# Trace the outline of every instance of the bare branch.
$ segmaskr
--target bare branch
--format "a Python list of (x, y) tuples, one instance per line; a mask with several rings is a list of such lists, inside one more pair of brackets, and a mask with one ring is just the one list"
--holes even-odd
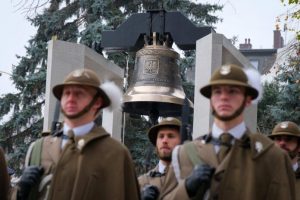
[[(46, 7), (47, 4), (50, 3), (51, 0), (18, 0), (16, 4), (12, 5), (16, 8), (16, 11), (19, 11), (26, 16), (28, 16), (28, 17), (36, 15), (40, 9)], [(13, 1), (15, 0), (11, 0)]]

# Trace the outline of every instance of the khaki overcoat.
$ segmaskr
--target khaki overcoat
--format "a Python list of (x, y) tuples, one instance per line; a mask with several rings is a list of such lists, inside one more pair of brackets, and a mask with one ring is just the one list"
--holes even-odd
[[(215, 168), (215, 172), (213, 176), (208, 199), (229, 200), (295, 200), (295, 179), (288, 155), (279, 148), (274, 145), (273, 141), (260, 134), (253, 134), (247, 131), (241, 140), (236, 140), (231, 149), (223, 161), (220, 164), (217, 159), (213, 144), (203, 140), (199, 140), (191, 141), (196, 148), (197, 156), (201, 159), (202, 163), (206, 163)], [(171, 199), (176, 199), (180, 200), (189, 199), (184, 184), (184, 179), (190, 175), (194, 167), (185, 150), (185, 144), (173, 150), (173, 167), (179, 182), (178, 186), (173, 190)]]
[(138, 184), (132, 160), (130, 155), (126, 147), (114, 139), (101, 127), (94, 127), (91, 132), (82, 137), (76, 137), (74, 143), (67, 143), (62, 152), (54, 173), (51, 185), (48, 199), (55, 200), (89, 200), (93, 199), (110, 200), (133, 200), (140, 199)]
[[(70, 200), (90, 200), (94, 199), (109, 200), (115, 199), (118, 200), (133, 200), (140, 199), (139, 189), (137, 180), (131, 157), (126, 147), (114, 139), (101, 127), (94, 127), (89, 134), (82, 137), (76, 137), (74, 143), (68, 142), (62, 152), (61, 147), (61, 137), (62, 133), (55, 134), (54, 136), (47, 136), (43, 138), (43, 146), (41, 154), (41, 164), (44, 169), (44, 174), (39, 187), (39, 191), (35, 195), (37, 199)], [(29, 150), (27, 159), (29, 160), (33, 150), (38, 143), (33, 143)]]
[[(154, 185), (159, 189), (160, 193), (160, 194), (157, 200), (159, 200), (168, 199), (169, 193), (177, 186), (177, 182), (172, 166), (168, 166), (166, 169), (166, 173), (165, 173), (161, 176), (152, 176), (151, 174), (155, 173), (159, 173), (158, 166), (157, 164), (157, 166), (145, 174), (141, 175), (138, 179), (140, 187), (140, 189), (147, 185)], [(165, 184), (166, 181), (169, 184)]]
[[(152, 169), (146, 173), (141, 175), (138, 177), (138, 181), (140, 188), (141, 189), (147, 185), (153, 185), (157, 187), (160, 190), (163, 183), (165, 179), (165, 175), (167, 174), (162, 174), (159, 171), (159, 166), (157, 165)], [(161, 175), (154, 175), (156, 174), (160, 174)]]
[[(48, 195), (53, 173), (60, 157), (61, 151), (61, 144), (62, 140), (60, 136), (62, 135), (62, 130), (58, 135), (52, 136), (46, 136), (39, 139), (31, 143), (27, 151), (25, 162), (25, 167), (33, 165), (38, 165), (43, 167), (44, 171), (40, 182), (37, 187), (36, 185), (33, 189), (32, 187), (28, 200), (43, 200), (47, 199), (47, 193)], [(12, 194), (10, 200), (17, 200), (17, 192), (18, 188), (14, 186)], [(38, 149), (39, 144), (43, 144), (39, 147)]]

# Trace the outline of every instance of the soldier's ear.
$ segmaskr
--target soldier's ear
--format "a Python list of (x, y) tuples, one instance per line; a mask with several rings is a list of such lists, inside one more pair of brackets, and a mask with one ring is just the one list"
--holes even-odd
[(103, 100), (102, 97), (99, 96), (93, 106), (97, 109), (95, 110), (99, 110), (102, 106), (103, 104)]
[(251, 96), (247, 95), (246, 97), (245, 95), (246, 101), (246, 107), (250, 106), (252, 104), (252, 100)]

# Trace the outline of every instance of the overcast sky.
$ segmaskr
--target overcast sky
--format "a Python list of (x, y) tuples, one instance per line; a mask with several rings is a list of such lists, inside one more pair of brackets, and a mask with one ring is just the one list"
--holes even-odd
[[(213, 2), (223, 4), (225, 5), (223, 11), (219, 13), (217, 13), (219, 17), (223, 18), (223, 22), (217, 25), (216, 32), (224, 34), (227, 38), (231, 38), (234, 36), (238, 36), (238, 44), (243, 43), (245, 38), (250, 38), (253, 48), (273, 48), (273, 31), (275, 28), (276, 17), (284, 14), (288, 10), (282, 5), (280, 0), (209, 0), (211, 1), (200, 0), (200, 2)], [(16, 54), (23, 56), (25, 55), (25, 50), (24, 46), (28, 45), (27, 41), (35, 35), (35, 29), (26, 19), (25, 15), (18, 11), (14, 4), (14, 3), (22, 1), (12, 0), (1, 0), (0, 15), (0, 22), (1, 26), (0, 37), (0, 57), (0, 70), (11, 73), (11, 66), (18, 64), (18, 60), (16, 58)], [(9, 79), (9, 75), (3, 74), (0, 78), (0, 94), (6, 93), (14, 90)], [(283, 37), (287, 40), (291, 38), (288, 34), (283, 33)]]
[[(35, 32), (35, 28), (31, 26), (31, 24), (27, 21), (25, 17), (20, 11), (16, 11), (17, 8), (13, 6), (13, 1), (7, 0), (3, 0), (0, 4), (0, 22), (1, 26), (0, 37), (0, 70), (8, 73), (12, 73), (11, 72), (12, 65), (16, 65), (18, 62), (16, 55), (24, 56), (26, 51), (24, 47), (28, 44), (27, 41), (33, 36)], [(3, 73), (0, 79), (0, 94), (6, 93), (14, 90), (14, 87), (10, 87), (11, 83), (9, 80), (9, 75)]]
[[(218, 16), (223, 19), (222, 23), (217, 24), (217, 32), (224, 34), (227, 38), (231, 38), (234, 36), (238, 36), (239, 42), (237, 43), (244, 43), (245, 38), (250, 38), (253, 49), (268, 49), (273, 48), (273, 31), (275, 30), (276, 18), (278, 15), (281, 20), (280, 26), (283, 27), (284, 17), (287, 12), (288, 8), (283, 5), (280, 0), (212, 0), (208, 1), (204, 0), (199, 1), (201, 2), (214, 2), (219, 3), (224, 5), (222, 12), (218, 13)], [(291, 39), (293, 34), (287, 33), (282, 32), (283, 38), (287, 41)]]

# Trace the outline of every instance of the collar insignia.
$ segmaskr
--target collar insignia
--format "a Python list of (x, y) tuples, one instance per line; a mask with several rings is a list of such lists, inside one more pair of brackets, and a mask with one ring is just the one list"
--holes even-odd
[(80, 139), (77, 144), (77, 147), (80, 151), (82, 149), (85, 143), (84, 139)]
[(255, 148), (258, 153), (259, 153), (263, 150), (263, 146), (261, 142), (255, 142)]

